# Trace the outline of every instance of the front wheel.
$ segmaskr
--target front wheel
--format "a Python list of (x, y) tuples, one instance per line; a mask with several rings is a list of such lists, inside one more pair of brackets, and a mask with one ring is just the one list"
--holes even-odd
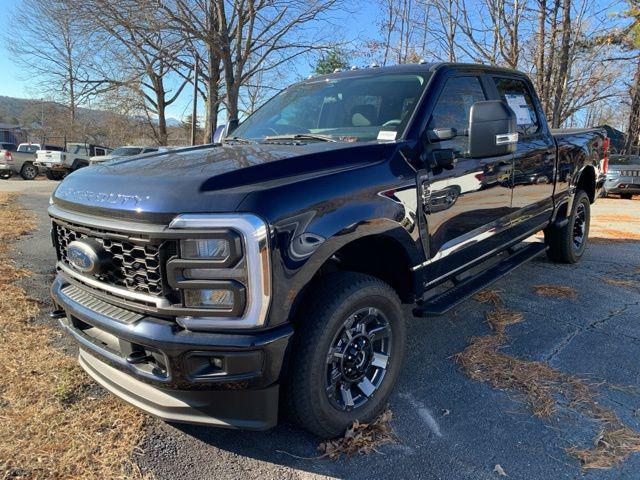
[(559, 228), (554, 225), (549, 226), (545, 231), (545, 241), (548, 247), (547, 254), (549, 258), (553, 261), (561, 263), (577, 263), (583, 255), (587, 245), (590, 223), (590, 201), (588, 195), (582, 190), (578, 190), (575, 195), (568, 223), (564, 227)]
[(38, 169), (30, 162), (26, 162), (23, 166), (20, 172), (20, 176), (25, 180), (33, 180), (37, 177), (38, 173)]
[(406, 328), (401, 303), (395, 291), (383, 281), (367, 275), (350, 272), (338, 272), (325, 277), (302, 310), (298, 320), (290, 372), (285, 387), (286, 399), (295, 420), (305, 429), (323, 438), (339, 436), (355, 421), (369, 422), (382, 412), (399, 375), (405, 354)]

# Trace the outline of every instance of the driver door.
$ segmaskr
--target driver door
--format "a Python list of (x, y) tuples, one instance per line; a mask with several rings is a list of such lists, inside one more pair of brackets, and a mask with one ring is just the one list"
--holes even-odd
[(449, 76), (444, 82), (427, 124), (425, 135), (429, 140), (425, 148), (423, 164), (425, 168), (418, 172), (418, 186), (422, 201), (422, 213), (428, 234), (428, 240), (424, 242), (429, 258), (424, 264), (427, 283), (434, 283), (476, 259), (491, 252), (494, 247), (495, 235), (505, 229), (508, 223), (505, 218), (511, 210), (513, 159), (512, 154), (486, 158), (472, 158), (467, 153), (469, 146), (468, 127), (471, 107), (474, 103), (490, 99), (488, 80), (481, 74), (464, 74), (460, 72)]

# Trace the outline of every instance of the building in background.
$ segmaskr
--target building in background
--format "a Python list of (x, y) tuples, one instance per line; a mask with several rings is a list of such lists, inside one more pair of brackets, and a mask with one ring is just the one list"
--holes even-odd
[(6, 123), (0, 123), (0, 141), (5, 142), (18, 144), (20, 143), (24, 143), (28, 141), (28, 134), (26, 130), (22, 129), (19, 125)]

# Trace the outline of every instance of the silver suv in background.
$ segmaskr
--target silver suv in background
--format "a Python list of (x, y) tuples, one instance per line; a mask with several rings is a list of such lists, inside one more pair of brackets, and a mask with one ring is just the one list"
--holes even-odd
[(632, 199), (633, 195), (640, 195), (640, 156), (634, 155), (611, 155), (609, 158), (609, 165), (606, 177), (604, 188), (607, 195), (612, 194), (619, 195), (624, 199)]
[(125, 157), (154, 152), (160, 150), (156, 147), (134, 146), (123, 146), (117, 148), (106, 155), (100, 156), (94, 156), (90, 158), (89, 163), (91, 165), (122, 157)]

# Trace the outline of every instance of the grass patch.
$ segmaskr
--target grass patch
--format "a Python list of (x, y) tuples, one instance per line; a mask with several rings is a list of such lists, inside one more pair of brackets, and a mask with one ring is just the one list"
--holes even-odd
[(578, 294), (575, 289), (567, 286), (559, 285), (543, 284), (545, 285), (535, 285), (533, 288), (535, 293), (540, 296), (559, 298), (577, 298)]
[[(599, 405), (594, 385), (589, 384), (578, 378), (564, 374), (544, 362), (522, 360), (504, 353), (500, 350), (508, 341), (505, 327), (523, 321), (523, 314), (506, 308), (497, 291), (486, 290), (473, 297), (478, 301), (493, 305), (494, 309), (486, 313), (487, 320), (493, 330), (493, 334), (471, 338), (468, 347), (462, 352), (456, 355), (455, 359), (467, 375), (474, 380), (488, 383), (495, 388), (516, 393), (518, 399), (524, 402), (535, 416), (542, 418), (549, 418), (561, 408), (571, 409), (590, 421), (594, 421), (600, 424), (600, 431), (594, 439), (592, 448), (571, 447), (565, 451), (580, 461), (583, 469), (600, 469), (613, 467), (635, 452), (640, 452), (640, 434), (623, 423), (614, 412)], [(536, 286), (538, 287), (553, 287), (556, 294), (558, 286)], [(563, 296), (567, 296), (569, 292), (564, 292)], [(562, 292), (566, 287), (559, 287)]]
[(140, 440), (144, 418), (142, 414), (109, 395), (88, 396), (93, 383), (72, 358), (62, 353), (51, 345), (51, 338), (60, 334), (53, 328), (32, 322), (39, 313), (39, 307), (15, 281), (30, 274), (26, 270), (17, 268), (6, 256), (15, 240), (35, 228), (34, 217), (17, 203), (16, 195), (0, 192), (0, 478), (22, 477), (32, 479), (81, 478), (85, 479), (122, 478), (139, 478), (143, 476), (130, 459), (132, 451)]

